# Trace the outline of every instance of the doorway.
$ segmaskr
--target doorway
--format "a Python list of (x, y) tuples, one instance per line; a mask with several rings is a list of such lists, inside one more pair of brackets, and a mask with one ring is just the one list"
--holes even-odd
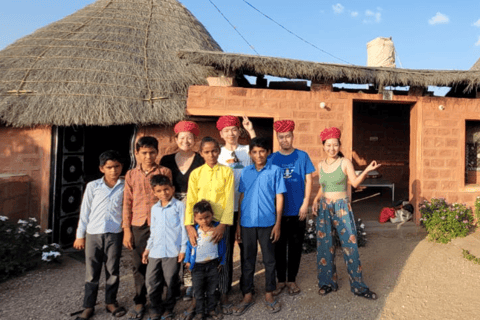
[(408, 200), (410, 167), (409, 161), (410, 143), (410, 113), (412, 108), (412, 104), (405, 104), (378, 102), (353, 102), (353, 125), (352, 158), (355, 170), (364, 170), (371, 161), (375, 160), (382, 165), (377, 172), (368, 176), (364, 183), (352, 192), (352, 201), (355, 207), (354, 211), (356, 216), (364, 220), (378, 220), (378, 215), (383, 207), (390, 207), (400, 200)]

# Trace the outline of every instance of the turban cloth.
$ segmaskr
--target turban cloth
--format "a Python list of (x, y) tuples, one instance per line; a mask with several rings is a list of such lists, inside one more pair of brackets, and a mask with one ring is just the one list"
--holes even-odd
[(334, 127), (330, 127), (332, 128), (327, 128), (322, 131), (320, 135), (322, 142), (328, 139), (334, 138), (339, 139), (340, 139), (341, 135), (341, 131), (338, 128)]
[(217, 129), (220, 131), (227, 127), (233, 126), (240, 127), (240, 122), (237, 116), (223, 116), (219, 118), (216, 124)]
[(295, 128), (295, 124), (294, 121), (290, 120), (279, 120), (274, 123), (274, 130), (278, 133), (282, 133), (291, 131), (293, 132)]
[(198, 125), (194, 122), (188, 121), (181, 121), (177, 123), (174, 128), (175, 133), (177, 134), (181, 132), (190, 132), (196, 136), (198, 136), (200, 132)]

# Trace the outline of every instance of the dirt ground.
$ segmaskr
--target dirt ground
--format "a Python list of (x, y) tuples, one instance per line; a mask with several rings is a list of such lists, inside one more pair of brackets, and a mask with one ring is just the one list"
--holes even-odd
[[(339, 273), (339, 290), (324, 297), (319, 296), (316, 275), (316, 253), (303, 255), (297, 282), (303, 291), (297, 296), (289, 296), (285, 293), (279, 296), (282, 307), (281, 311), (273, 315), (268, 314), (263, 303), (264, 281), (262, 262), (257, 264), (256, 287), (256, 303), (244, 316), (226, 316), (225, 319), (480, 319), (480, 266), (462, 257), (462, 249), (467, 249), (480, 258), (480, 231), (446, 245), (433, 243), (426, 240), (424, 230), (409, 222), (398, 230), (391, 224), (382, 225), (372, 220), (365, 221), (368, 240), (366, 247), (359, 248), (364, 272), (364, 282), (380, 297), (374, 302), (353, 295), (350, 290), (342, 255), (337, 252), (337, 266)], [(84, 263), (81, 254), (65, 254), (62, 264), (46, 266), (0, 284), (0, 319), (75, 319), (69, 314), (81, 309), (83, 299)], [(120, 305), (130, 308), (133, 303), (133, 278), (131, 274), (129, 253), (125, 250), (122, 258), (121, 281), (118, 299)], [(112, 318), (105, 311), (103, 302), (105, 286), (101, 285), (95, 315), (92, 319), (99, 320)], [(180, 300), (174, 311), (179, 315), (188, 307), (186, 302)], [(238, 303), (242, 298), (237, 284), (233, 291), (233, 302)], [(238, 260), (235, 265), (234, 279), (238, 279), (240, 270)]]
[[(298, 283), (303, 290), (301, 294), (292, 297), (284, 293), (279, 297), (283, 309), (275, 315), (268, 314), (264, 308), (262, 295), (264, 284), (261, 262), (258, 265), (256, 283), (257, 292), (256, 303), (243, 317), (228, 316), (224, 319), (480, 319), (480, 266), (464, 259), (462, 255), (462, 249), (474, 250), (480, 248), (480, 237), (478, 233), (446, 245), (432, 243), (427, 241), (423, 230), (410, 224), (399, 230), (367, 221), (368, 245), (360, 249), (365, 281), (379, 296), (379, 300), (371, 301), (356, 297), (350, 292), (345, 269), (341, 256), (337, 256), (340, 290), (325, 297), (318, 296), (316, 278), (316, 258), (314, 253), (303, 256)], [(84, 266), (79, 254), (65, 256), (62, 265), (53, 265), (30, 272), (23, 276), (0, 284), (0, 318), (9, 320), (20, 319), (75, 319), (68, 314), (81, 308), (83, 296)], [(121, 305), (130, 307), (133, 288), (128, 255), (126, 251), (122, 261), (122, 275), (118, 299)], [(94, 319), (108, 319), (112, 317), (104, 311), (102, 285)], [(180, 301), (176, 307), (176, 312), (180, 313), (187, 308), (186, 302)], [(240, 301), (241, 296), (237, 285), (232, 293), (235, 302)], [(238, 279), (239, 269), (237, 264), (235, 275)]]

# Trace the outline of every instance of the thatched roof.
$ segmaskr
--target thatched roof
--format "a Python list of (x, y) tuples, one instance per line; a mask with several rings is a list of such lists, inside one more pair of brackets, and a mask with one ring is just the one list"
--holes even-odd
[(470, 71), (480, 71), (480, 59), (478, 60), (477, 60), (475, 64), (470, 68)]
[(184, 116), (187, 88), (193, 84), (206, 84), (206, 77), (213, 74), (213, 68), (190, 64), (177, 58), (177, 50), (182, 49), (222, 51), (220, 47), (200, 22), (181, 4), (175, 0), (100, 0), (17, 41), (0, 52), (0, 122), (15, 126), (56, 125), (63, 126), (73, 125), (168, 124), (181, 120)]
[(253, 76), (266, 75), (294, 79), (304, 79), (319, 82), (329, 81), (334, 83), (373, 84), (388, 86), (415, 86), (419, 87), (436, 86), (463, 86), (468, 90), (480, 87), (480, 71), (419, 70), (376, 67), (369, 67), (321, 63), (289, 59), (218, 52), (183, 50), (178, 55), (189, 62), (204, 66), (212, 66), (225, 72), (235, 72)]

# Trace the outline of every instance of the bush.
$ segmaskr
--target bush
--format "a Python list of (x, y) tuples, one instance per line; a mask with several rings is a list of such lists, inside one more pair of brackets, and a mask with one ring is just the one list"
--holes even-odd
[(456, 203), (452, 204), (447, 203), (444, 198), (432, 198), (431, 201), (425, 201), (420, 204), (420, 211), (422, 215), (420, 219), (427, 231), (429, 240), (442, 243), (447, 243), (458, 237), (465, 237), (473, 226), (473, 219), (472, 210), (465, 205)]
[(35, 267), (43, 261), (46, 262), (56, 261), (61, 255), (58, 244), (48, 244), (50, 236), (51, 230), (40, 231), (40, 227), (35, 218), (30, 218), (26, 221), (20, 219), (16, 224), (12, 222), (5, 216), (0, 216), (0, 282), (9, 278), (23, 273)]

